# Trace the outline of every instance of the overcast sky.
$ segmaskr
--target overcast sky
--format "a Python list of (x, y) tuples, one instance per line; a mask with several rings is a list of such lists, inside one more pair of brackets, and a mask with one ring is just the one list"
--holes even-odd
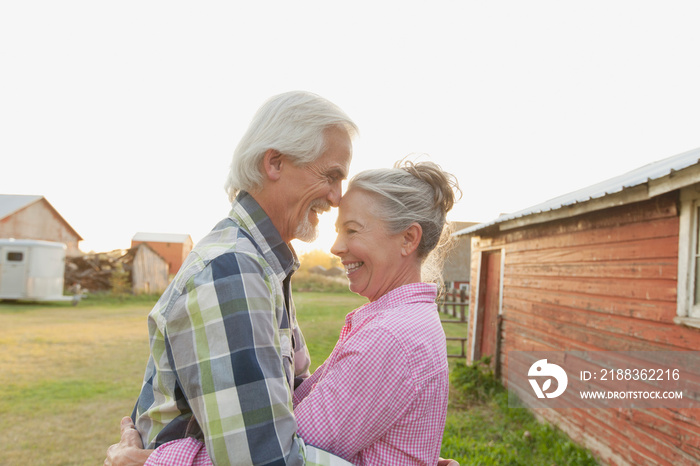
[[(272, 95), (299, 88), (320, 94), (342, 107), (359, 125), (362, 134), (355, 144), (352, 172), (388, 165), (410, 153), (424, 153), (457, 176), (465, 195), (448, 218), (463, 221), (489, 221), (504, 212), (513, 212), (656, 161), (700, 146), (700, 1), (352, 1), (243, 2), (119, 1), (32, 1), (0, 2), (0, 120), (1, 194), (43, 194), (84, 239), (81, 249), (102, 251), (128, 247), (135, 232), (189, 233), (196, 243), (230, 210), (223, 186), (234, 147), (260, 104)], [(330, 248), (335, 212), (322, 217), (323, 236), (313, 247)]]

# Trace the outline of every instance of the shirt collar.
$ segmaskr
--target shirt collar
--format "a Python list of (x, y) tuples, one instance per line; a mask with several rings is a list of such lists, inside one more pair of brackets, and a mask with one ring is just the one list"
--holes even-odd
[(357, 326), (373, 315), (386, 310), (404, 305), (420, 303), (435, 303), (437, 296), (437, 285), (433, 283), (426, 283), (420, 282), (404, 285), (388, 292), (375, 301), (366, 304), (350, 313), (346, 317), (346, 325)]
[(269, 217), (255, 199), (248, 192), (240, 191), (232, 205), (230, 217), (238, 221), (241, 226), (252, 235), (254, 240), (261, 249), (264, 257), (273, 267), (278, 274), (283, 274), (282, 280), (299, 268), (299, 261), (291, 244), (285, 243)]

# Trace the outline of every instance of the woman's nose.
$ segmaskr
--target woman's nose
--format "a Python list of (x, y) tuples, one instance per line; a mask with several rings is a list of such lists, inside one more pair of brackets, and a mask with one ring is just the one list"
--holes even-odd
[(339, 234), (331, 248), (330, 251), (333, 255), (335, 255), (339, 257), (345, 252), (345, 245), (341, 238), (340, 234)]

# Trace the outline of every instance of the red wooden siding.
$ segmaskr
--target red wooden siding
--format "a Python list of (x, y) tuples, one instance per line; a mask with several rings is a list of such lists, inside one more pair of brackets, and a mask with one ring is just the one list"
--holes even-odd
[[(472, 240), (472, 283), (479, 283), (479, 259), (484, 251), (502, 249), (504, 256), (501, 349), (501, 374), (507, 373), (507, 351), (588, 350), (626, 351), (641, 350), (700, 350), (700, 330), (675, 325), (678, 264), (679, 221), (677, 191), (644, 202), (617, 207), (580, 216), (493, 234), (483, 232)], [(561, 427), (575, 440), (581, 442), (610, 464), (661, 465), (699, 464), (700, 460), (700, 414), (693, 410), (543, 409), (535, 414)], [(471, 305), (474, 310), (476, 295), (473, 291)]]

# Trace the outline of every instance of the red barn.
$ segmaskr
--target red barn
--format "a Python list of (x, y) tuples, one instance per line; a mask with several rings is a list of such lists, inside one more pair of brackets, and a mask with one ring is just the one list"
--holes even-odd
[(172, 275), (176, 274), (187, 256), (193, 247), (193, 242), (189, 234), (184, 234), (150, 233), (140, 232), (132, 237), (131, 245), (132, 249), (140, 244), (146, 244), (166, 261), (169, 269), (168, 273)]
[[(486, 223), (461, 230), (456, 235), (472, 235), (471, 280), (468, 355), (469, 363), (488, 355), (505, 384), (510, 351), (700, 351), (700, 163), (700, 148), (644, 166), (615, 178)], [(687, 465), (700, 463), (700, 409), (608, 409), (535, 409), (536, 415), (560, 427), (574, 440), (588, 448), (604, 462), (611, 464), (658, 465)]]

